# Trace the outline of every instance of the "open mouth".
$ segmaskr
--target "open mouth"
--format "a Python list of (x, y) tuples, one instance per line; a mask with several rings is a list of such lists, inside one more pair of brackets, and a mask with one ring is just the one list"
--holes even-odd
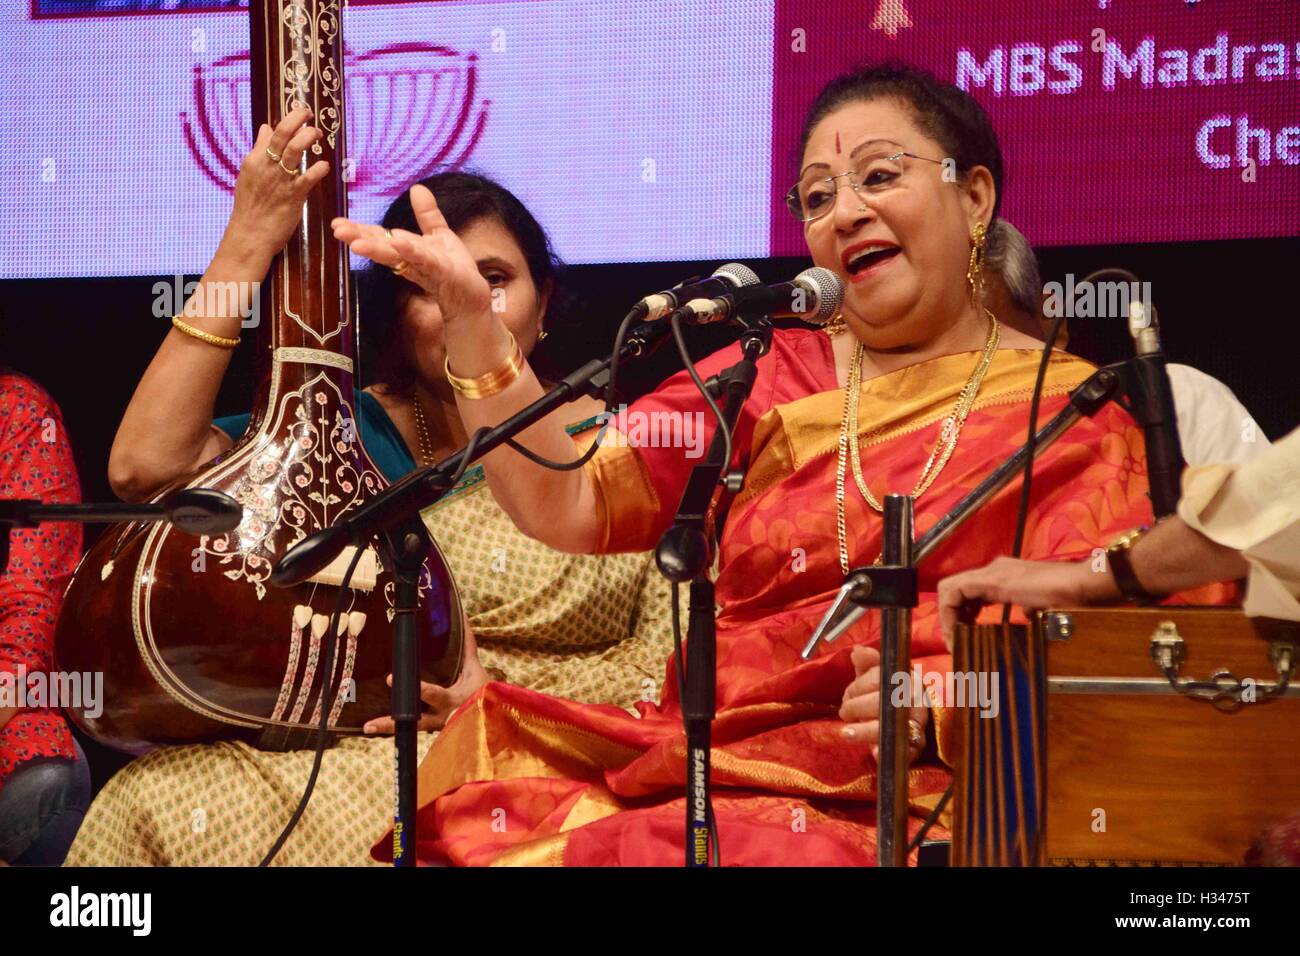
[(855, 281), (873, 271), (893, 258), (901, 251), (899, 247), (874, 243), (864, 243), (846, 250), (843, 256), (843, 263), (851, 278)]

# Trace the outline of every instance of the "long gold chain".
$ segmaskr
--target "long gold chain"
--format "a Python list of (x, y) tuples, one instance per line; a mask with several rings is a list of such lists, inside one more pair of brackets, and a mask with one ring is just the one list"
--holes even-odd
[(434, 455), (427, 425), (422, 408), (422, 401), (419, 395), (415, 393), (413, 403), (414, 414), (417, 430), (420, 457), (423, 459), (420, 466), (427, 467), (434, 463)]
[[(870, 491), (862, 474), (858, 437), (858, 420), (861, 386), (861, 367), (866, 348), (858, 341), (850, 363), (838, 447), (836, 478), (837, 531), (840, 564), (844, 575), (850, 572), (845, 515), (845, 488), (846, 464), (851, 457), (855, 484), (866, 502), (876, 511), (883, 512), (883, 506)], [(998, 323), (992, 313), (985, 309), (990, 325), (989, 333), (979, 362), (960, 392), (952, 413), (944, 419), (939, 437), (914, 486), (911, 496), (917, 499), (933, 484), (954, 452), (960, 432), (969, 413), (1000, 342)]]

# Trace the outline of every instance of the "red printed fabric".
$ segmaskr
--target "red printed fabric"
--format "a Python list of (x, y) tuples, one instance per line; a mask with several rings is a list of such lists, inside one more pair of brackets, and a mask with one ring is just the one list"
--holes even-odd
[[(76, 524), (49, 524), (37, 528), (17, 529), (11, 533), (8, 569), (0, 578), (0, 671), (18, 679), (21, 675), (49, 671), (52, 665), (53, 637), (60, 601), (81, 552), (81, 530)], [(39, 499), (48, 503), (80, 501), (80, 491), (73, 456), (59, 409), (45, 391), (22, 375), (0, 372), (0, 499)], [(0, 730), (0, 789), (16, 767), (36, 757), (76, 758), (69, 726), (57, 711), (40, 708), (20, 710)]]

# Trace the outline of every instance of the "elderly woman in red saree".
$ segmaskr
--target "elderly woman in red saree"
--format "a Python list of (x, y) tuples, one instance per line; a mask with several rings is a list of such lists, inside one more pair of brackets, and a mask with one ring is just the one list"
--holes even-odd
[[(801, 171), (788, 199), (815, 263), (838, 273), (847, 288), (841, 320), (824, 329), (777, 331), (735, 433), (734, 448), (749, 468), (721, 535), (717, 579), (717, 718), (713, 727), (713, 800), (723, 863), (864, 865), (875, 861), (875, 747), (879, 732), (878, 615), (868, 615), (837, 644), (804, 663), (799, 653), (850, 567), (871, 563), (881, 554), (881, 500), (893, 491), (916, 496), (916, 530), (923, 533), (1024, 440), (1039, 343), (1000, 324), (982, 304), (983, 237), (998, 211), (1003, 165), (989, 117), (968, 95), (917, 70), (873, 67), (831, 83), (818, 97), (804, 128)], [(421, 766), (418, 854), (423, 861), (462, 864), (677, 864), (683, 859), (685, 746), (672, 660), (668, 661), (662, 705), (641, 705), (639, 718), (612, 707), (583, 705), (497, 683), (488, 684), (453, 716)], [(522, 463), (513, 450), (498, 449), (484, 459), (493, 494), (522, 530), (560, 550), (607, 552), (650, 548), (669, 524), (694, 459), (683, 449), (607, 441), (583, 470), (553, 471)], [(497, 423), (543, 393), (492, 310), (489, 291), (427, 193), (413, 194), (422, 236), (337, 220), (336, 235), (359, 252), (436, 291), (446, 316), (447, 365), (468, 428)], [(1038, 461), (1024, 556), (1083, 556), (1150, 518), (1141, 433), (1125, 412), (1113, 406), (1077, 426)], [(912, 657), (926, 672), (950, 671), (933, 600), (938, 579), (1010, 551), (1019, 489), (1013, 485), (960, 529), (920, 569), (921, 604), (913, 616)], [(910, 711), (918, 743), (909, 781), (913, 833), (948, 784), (949, 726), (943, 700)], [(715, 422), (684, 372), (632, 406), (627, 421), (657, 413), (702, 416), (708, 440)], [(1048, 367), (1041, 412), (1050, 417), (1094, 367), (1058, 352)], [(524, 444), (552, 460), (572, 461), (576, 442), (557, 428), (525, 431)], [(698, 364), (703, 377), (740, 357), (734, 345)]]

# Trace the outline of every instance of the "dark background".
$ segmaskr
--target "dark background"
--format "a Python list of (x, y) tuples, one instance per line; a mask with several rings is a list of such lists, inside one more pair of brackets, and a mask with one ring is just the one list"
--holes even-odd
[[(1168, 358), (1196, 367), (1224, 381), (1253, 414), (1269, 437), (1276, 439), (1300, 424), (1296, 323), (1300, 317), (1295, 280), (1300, 268), (1300, 238), (1102, 247), (1061, 247), (1038, 250), (1044, 282), (1062, 281), (1068, 271), (1078, 280), (1100, 266), (1122, 266), (1151, 284)], [(153, 283), (171, 276), (67, 280), (12, 280), (0, 282), (0, 360), (40, 382), (61, 406), (76, 455), (85, 501), (112, 499), (105, 467), (116, 427), (135, 386), (170, 323), (152, 316)], [(543, 347), (558, 366), (574, 367), (609, 349), (617, 322), (636, 299), (695, 275), (707, 275), (720, 263), (713, 261), (581, 266), (568, 270), (565, 283), (575, 302), (567, 323), (555, 326)], [(1070, 324), (1069, 350), (1101, 365), (1133, 354), (1126, 328), (1117, 320), (1075, 319)], [(216, 403), (218, 416), (248, 410), (254, 388), (253, 352), (256, 334), (246, 333)], [(653, 387), (681, 365), (670, 343), (647, 361), (625, 367), (628, 400)], [(89, 755), (97, 790), (127, 759), (78, 735)], [(785, 281), (811, 264), (803, 258), (747, 260), (764, 281)], [(736, 339), (734, 331), (722, 325), (687, 331), (696, 359)], [(91, 527), (87, 542), (99, 532)]]

